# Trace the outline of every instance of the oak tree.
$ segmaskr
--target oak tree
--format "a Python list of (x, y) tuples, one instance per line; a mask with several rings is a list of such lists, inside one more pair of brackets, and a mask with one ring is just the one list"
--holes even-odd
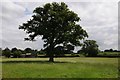
[(19, 29), (23, 29), (27, 34), (29, 34), (28, 38), (25, 38), (25, 40), (34, 41), (36, 36), (41, 36), (43, 41), (45, 42), (44, 47), (46, 50), (47, 48), (47, 54), (50, 56), (49, 61), (53, 62), (54, 60), (54, 49), (59, 45), (70, 44), (74, 46), (79, 46), (81, 45), (80, 40), (85, 39), (83, 38), (88, 37), (87, 32), (83, 29), (82, 28), (78, 23), (80, 20), (80, 19), (77, 14), (69, 9), (67, 5), (63, 2), (59, 3), (55, 2), (51, 3), (48, 3), (41, 7), (41, 6), (36, 8), (33, 12), (34, 13), (31, 19), (25, 23), (24, 23), (21, 25), (20, 25)]

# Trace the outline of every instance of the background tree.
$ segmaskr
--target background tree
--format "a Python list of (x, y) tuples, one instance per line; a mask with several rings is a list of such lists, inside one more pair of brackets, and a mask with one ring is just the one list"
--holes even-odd
[(99, 51), (98, 46), (95, 40), (85, 40), (83, 46), (82, 47), (82, 51), (86, 54), (84, 55), (91, 56), (96, 56), (97, 55)]
[(79, 46), (81, 45), (80, 40), (85, 39), (83, 38), (88, 37), (87, 32), (84, 30), (82, 28), (79, 24), (76, 23), (80, 21), (80, 19), (77, 14), (72, 11), (70, 11), (67, 5), (63, 2), (59, 3), (54, 2), (52, 3), (48, 3), (46, 4), (42, 7), (37, 7), (33, 12), (34, 14), (31, 19), (19, 27), (19, 29), (23, 29), (27, 34), (29, 34), (28, 38), (25, 38), (25, 40), (34, 41), (36, 36), (41, 36), (43, 41), (45, 42), (44, 47), (48, 51), (47, 54), (49, 54), (49, 61), (53, 62), (54, 60), (53, 61), (54, 56), (54, 52), (53, 52), (56, 46), (57, 48), (58, 44), (68, 44), (68, 43), (75, 46)]
[(32, 49), (31, 48), (27, 48), (23, 51), (26, 53), (32, 53)]
[(58, 46), (54, 49), (54, 53), (57, 53), (54, 55), (59, 56), (64, 56), (65, 52), (65, 50), (63, 46)]
[(16, 47), (11, 49), (11, 53), (15, 59), (16, 58), (17, 58), (21, 56), (22, 52), (22, 50), (18, 49)]
[(74, 47), (73, 45), (68, 44), (66, 47), (68, 53), (71, 53), (69, 54), (73, 53)]
[(108, 49), (104, 50), (104, 52), (113, 52), (115, 50), (111, 49)]
[(17, 49), (16, 47), (11, 49), (11, 53), (13, 53), (18, 50)]
[(61, 46), (57, 46), (54, 51), (54, 54), (55, 52), (57, 56), (64, 56), (64, 54), (69, 54), (73, 53), (74, 48), (75, 47), (69, 44), (67, 45)]
[(84, 51), (81, 49), (82, 50), (78, 50), (77, 53), (78, 54), (80, 54), (85, 55)]
[(44, 50), (42, 49), (38, 51), (38, 55), (45, 55), (46, 54)]
[(13, 52), (13, 56), (14, 58), (18, 58), (21, 57), (22, 52), (19, 50), (17, 50)]
[(110, 52), (113, 52), (113, 49), (110, 49)]
[(38, 50), (32, 50), (32, 56), (37, 57), (38, 54)]
[(3, 54), (4, 56), (9, 58), (11, 56), (11, 52), (9, 48), (5, 48), (3, 51)]

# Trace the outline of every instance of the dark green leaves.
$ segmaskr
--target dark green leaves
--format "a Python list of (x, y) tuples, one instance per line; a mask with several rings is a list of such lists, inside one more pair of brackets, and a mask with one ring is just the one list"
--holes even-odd
[(82, 50), (87, 56), (96, 56), (97, 55), (99, 50), (98, 47), (98, 46), (95, 40), (85, 40), (83, 45)]

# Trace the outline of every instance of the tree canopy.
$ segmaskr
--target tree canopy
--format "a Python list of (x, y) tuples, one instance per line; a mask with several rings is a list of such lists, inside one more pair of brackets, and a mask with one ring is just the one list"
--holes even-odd
[(83, 46), (82, 47), (82, 51), (88, 56), (96, 56), (97, 55), (99, 50), (98, 47), (99, 47), (96, 42), (95, 40), (85, 40)]
[(26, 53), (31, 53), (32, 51), (32, 49), (31, 48), (27, 48), (23, 51)]
[(59, 3), (54, 2), (52, 3), (48, 3), (41, 7), (42, 6), (35, 8), (35, 10), (33, 12), (32, 19), (31, 19), (25, 23), (24, 23), (21, 25), (20, 25), (19, 29), (23, 29), (27, 34), (29, 34), (28, 38), (25, 38), (25, 40), (34, 41), (36, 36), (41, 36), (43, 41), (45, 42), (44, 47), (45, 48), (47, 48), (49, 56), (50, 56), (50, 60), (48, 61), (53, 61), (53, 54), (54, 56), (53, 50), (60, 44), (64, 46), (69, 44), (75, 46), (81, 46), (80, 40), (85, 39), (85, 37), (88, 37), (87, 32), (80, 26), (81, 25), (76, 23), (80, 21), (80, 19), (77, 14), (69, 9), (67, 5), (63, 2)]
[(9, 58), (11, 54), (11, 52), (9, 48), (5, 48), (3, 51), (3, 54), (4, 56)]
[(16, 47), (14, 48), (12, 48), (11, 51), (13, 53), (18, 50), (17, 49)]

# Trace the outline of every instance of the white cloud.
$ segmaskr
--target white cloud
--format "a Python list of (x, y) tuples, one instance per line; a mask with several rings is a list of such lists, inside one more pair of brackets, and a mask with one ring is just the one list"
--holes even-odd
[(74, 6), (72, 2), (67, 4), (71, 5), (70, 6), (71, 10), (75, 11), (81, 18), (81, 23), (80, 21), (81, 27), (82, 25), (84, 29), (87, 30), (87, 31), (89, 35), (89, 39), (93, 39), (97, 41), (99, 45), (101, 50), (103, 50), (107, 48), (108, 48), (118, 49), (118, 8), (117, 3), (103, 2), (105, 3), (101, 2), (96, 2), (88, 3), (90, 2), (82, 3), (75, 3)]
[(16, 4), (12, 2), (3, 2), (2, 5), (2, 14), (3, 12), (2, 17), (3, 21), (5, 18), (5, 20), (9, 20), (10, 22), (11, 19), (15, 19), (23, 16), (24, 15), (23, 11), (24, 13), (25, 8)]

